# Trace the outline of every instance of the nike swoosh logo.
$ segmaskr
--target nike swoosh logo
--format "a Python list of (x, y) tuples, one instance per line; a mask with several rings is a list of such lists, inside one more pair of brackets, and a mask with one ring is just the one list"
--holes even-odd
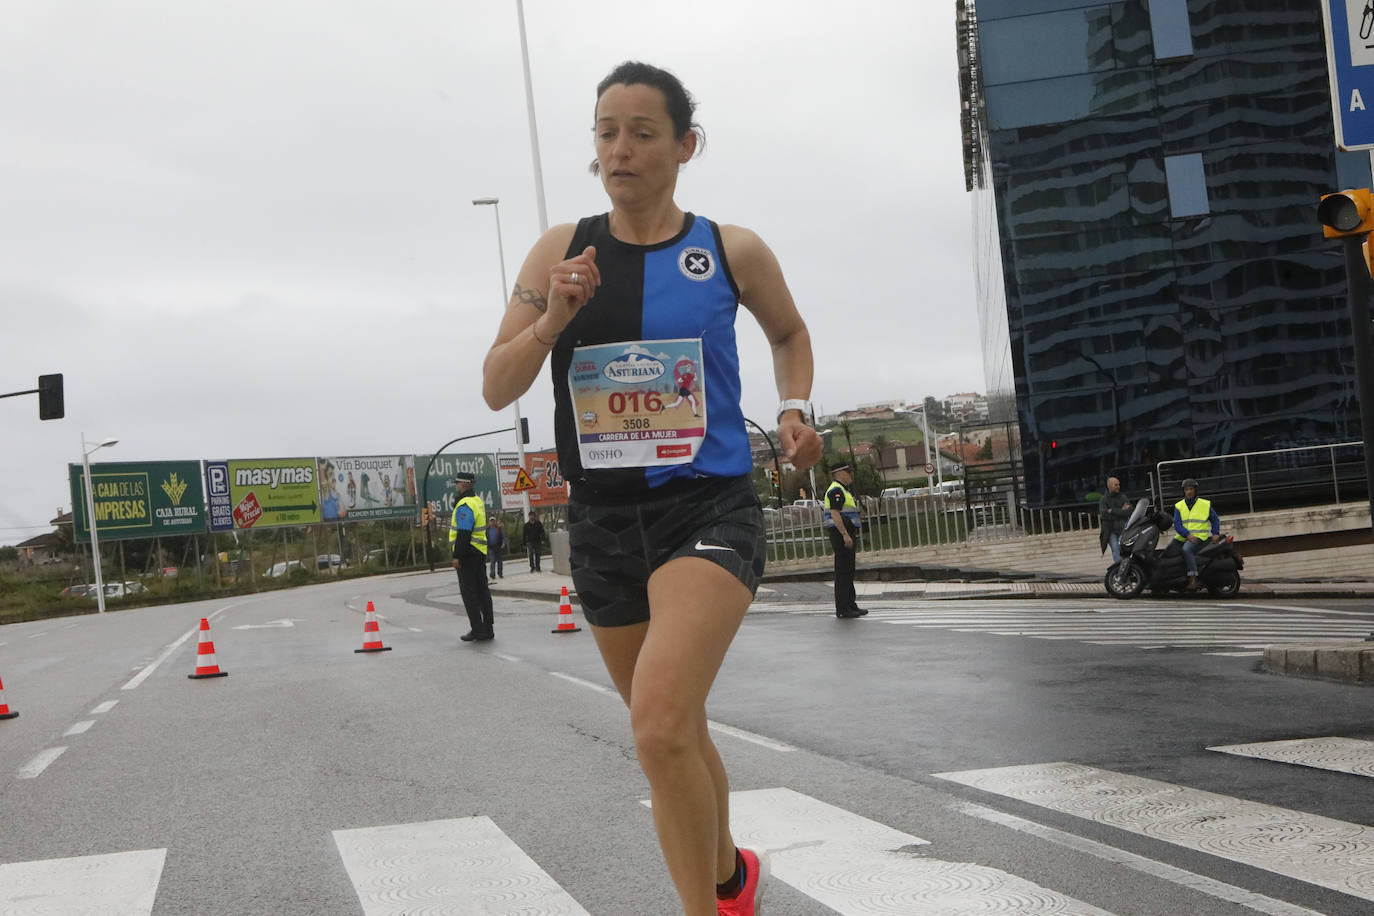
[(734, 548), (726, 546), (709, 545), (704, 543), (699, 539), (694, 548), (699, 551), (704, 550), (719, 550), (734, 551)]

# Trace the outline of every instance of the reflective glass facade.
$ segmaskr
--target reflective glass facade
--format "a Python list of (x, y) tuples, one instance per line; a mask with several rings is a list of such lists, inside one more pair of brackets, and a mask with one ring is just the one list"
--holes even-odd
[[(1078, 503), (1115, 471), (1140, 491), (1145, 467), (1161, 460), (1351, 440), (1361, 436), (1341, 245), (1323, 239), (1314, 212), (1321, 193), (1370, 185), (1369, 155), (1335, 151), (1320, 6), (1310, 0), (1178, 0), (1166, 3), (1170, 21), (1152, 23), (1148, 1), (964, 0), (975, 20), (983, 189), (973, 192), (979, 277), (1000, 271), (1001, 289), (980, 281), (979, 297), (989, 389), (1013, 389), (1024, 449), (1027, 495), (1033, 505)], [(1002, 328), (1001, 308), (1010, 349), (989, 330)]]

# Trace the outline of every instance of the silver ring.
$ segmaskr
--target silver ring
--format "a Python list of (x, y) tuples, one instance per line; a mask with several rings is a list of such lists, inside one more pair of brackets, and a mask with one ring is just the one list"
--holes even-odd
[(570, 278), (570, 282), (575, 284), (579, 282), (579, 275), (577, 272), (573, 272)]

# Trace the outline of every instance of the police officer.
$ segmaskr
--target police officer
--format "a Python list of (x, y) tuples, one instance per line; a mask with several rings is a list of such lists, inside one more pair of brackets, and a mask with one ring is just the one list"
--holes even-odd
[(1182, 482), (1184, 498), (1175, 504), (1173, 527), (1175, 531), (1175, 541), (1182, 542), (1182, 550), (1189, 578), (1186, 588), (1191, 591), (1200, 588), (1196, 552), (1210, 540), (1215, 541), (1221, 538), (1219, 517), (1207, 499), (1199, 498), (1197, 481), (1190, 478)]
[(475, 475), (467, 472), (458, 472), (453, 479), (458, 498), (455, 504), (449, 528), (449, 540), (452, 551), (452, 563), (457, 573), (462, 599), (472, 629), (460, 638), (464, 641), (486, 641), (494, 638), (492, 600), (486, 576), (486, 510), (481, 498), (474, 493)]
[(834, 586), (836, 617), (844, 619), (858, 618), (869, 612), (857, 606), (854, 582), (856, 559), (856, 540), (861, 526), (861, 519), (857, 503), (848, 488), (852, 483), (852, 469), (847, 463), (831, 467), (832, 481), (825, 495), (826, 513), (822, 521), (830, 540), (834, 555)]

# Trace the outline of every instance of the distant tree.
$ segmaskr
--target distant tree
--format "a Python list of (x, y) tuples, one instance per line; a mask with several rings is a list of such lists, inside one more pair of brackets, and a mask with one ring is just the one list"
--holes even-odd
[(975, 454), (976, 459), (982, 461), (991, 461), (993, 458), (993, 445), (992, 438), (989, 436)]
[(12, 562), (17, 560), (19, 555), (17, 548), (13, 546), (0, 547), (0, 562)]

